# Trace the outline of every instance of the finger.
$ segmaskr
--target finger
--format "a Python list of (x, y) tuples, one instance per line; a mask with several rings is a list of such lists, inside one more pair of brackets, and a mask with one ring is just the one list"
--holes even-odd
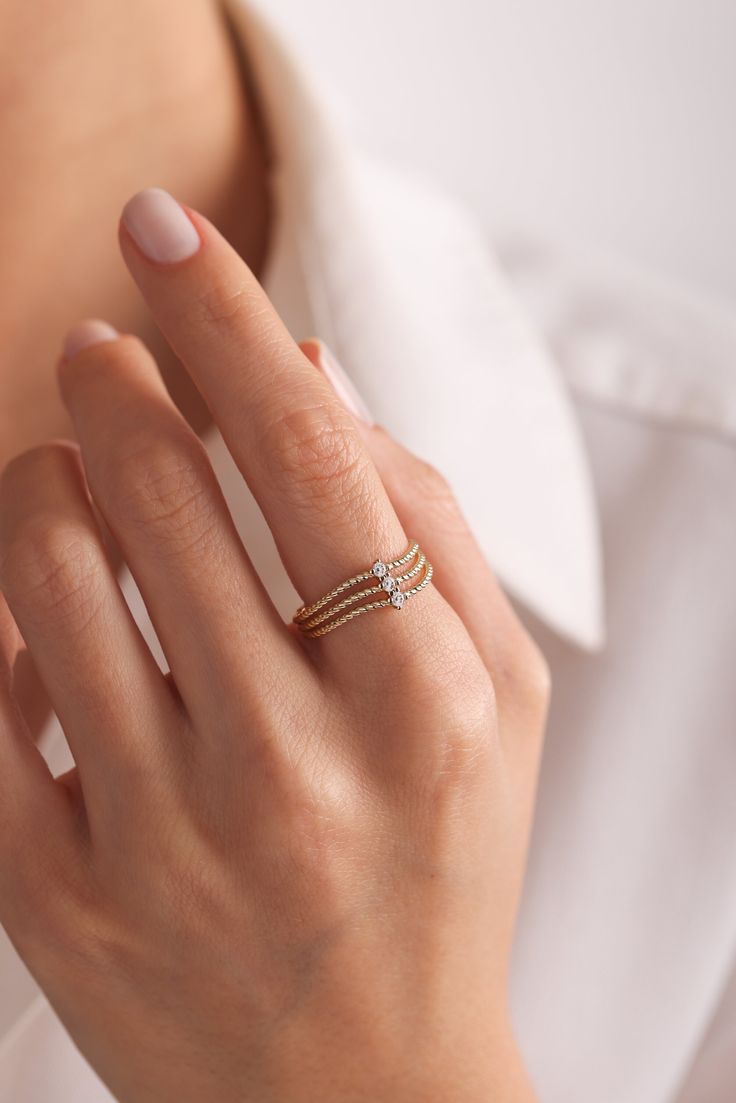
[[(315, 373), (284, 327), (252, 273), (235, 252), (203, 217), (182, 209), (171, 197), (156, 190), (138, 194), (126, 207), (121, 228), (121, 247), (126, 261), (166, 337), (202, 391), (230, 449), (265, 516), (295, 587), (308, 603), (371, 562), (372, 557), (394, 558), (407, 548), (407, 536), (394, 511), (355, 424), (325, 380)], [(382, 611), (360, 622), (385, 622), (389, 617)], [(428, 606), (429, 599), (410, 604)]]
[[(489, 670), (499, 669), (509, 633), (516, 635), (520, 628), (510, 605), (485, 559), (446, 481), (437, 469), (412, 454), (364, 415), (355, 423), (360, 426), (364, 440), (391, 500), (407, 531), (413, 533), (436, 567), (440, 567), (436, 584), (464, 621)], [(315, 338), (301, 342), (300, 347), (311, 363), (325, 375), (342, 399), (354, 409), (361, 400), (355, 393), (349, 378), (325, 344)]]
[[(419, 459), (396, 443), (384, 429), (375, 427), (366, 431), (370, 449), (399, 515), (416, 536), (437, 568), (437, 585), (450, 605), (456, 610), (474, 642), (492, 678), (497, 699), (501, 740), (508, 747), (507, 731), (513, 733), (511, 751), (523, 754), (526, 764), (534, 763), (534, 773), (541, 752), (544, 724), (539, 717), (544, 715), (549, 694), (549, 671), (541, 652), (517, 616), (486, 560), (446, 480), (433, 466)], [(520, 733), (528, 733), (529, 739), (520, 738)]]
[(6, 599), (38, 670), (70, 744), (86, 794), (92, 792), (91, 781), (100, 782), (100, 799), (106, 801), (116, 792), (121, 770), (129, 762), (137, 771), (143, 762), (151, 762), (160, 731), (170, 729), (178, 710), (172, 693), (136, 626), (104, 554), (85, 488), (77, 448), (66, 442), (52, 442), (17, 456), (5, 469), (0, 480), (0, 579)]
[[(7, 791), (0, 800), (0, 807), (5, 811), (12, 796), (23, 792), (39, 782), (43, 784), (51, 778), (40, 754), (33, 745), (28, 727), (13, 689), (18, 658), (25, 652), (23, 642), (4, 595), (0, 592), (0, 786)], [(31, 772), (27, 778), (24, 776), (27, 766)]]
[[(502, 730), (541, 732), (538, 709), (545, 708), (549, 689), (548, 668), (537, 647), (524, 628), (495, 577), (446, 479), (431, 465), (415, 456), (391, 437), (383, 428), (372, 423), (346, 374), (322, 341), (311, 339), (300, 344), (307, 358), (327, 377), (343, 400), (362, 417), (355, 419), (403, 526), (415, 536), (436, 568), (436, 585), (462, 620), (493, 679), (502, 720)], [(537, 758), (542, 742), (535, 737), (531, 750)]]
[(66, 342), (71, 354), (58, 366), (61, 391), (75, 426), (93, 499), (114, 537), (140, 589), (185, 707), (202, 731), (219, 731), (211, 719), (226, 706), (241, 707), (245, 681), (253, 698), (268, 684), (266, 673), (278, 668), (285, 677), (295, 675), (294, 663), (304, 657), (276, 611), (246, 555), (203, 446), (171, 400), (150, 354), (137, 339), (113, 334), (100, 342), (98, 323), (87, 322), (72, 332)]
[(26, 727), (34, 743), (42, 733), (51, 712), (51, 706), (46, 690), (4, 598), (0, 592), (0, 647), (5, 665), (11, 673), (11, 692), (20, 709)]
[(13, 669), (13, 678), (12, 689), (32, 738), (36, 742), (42, 736), (52, 711), (46, 690), (35, 666), (31, 653), (25, 647), (17, 653)]
[(32, 883), (32, 871), (39, 867), (38, 854), (54, 845), (71, 842), (74, 831), (74, 820), (66, 796), (55, 783), (41, 754), (34, 745), (12, 690), (13, 666), (18, 653), (19, 633), (4, 597), (0, 593), (0, 922), (14, 935), (23, 915), (24, 892)]

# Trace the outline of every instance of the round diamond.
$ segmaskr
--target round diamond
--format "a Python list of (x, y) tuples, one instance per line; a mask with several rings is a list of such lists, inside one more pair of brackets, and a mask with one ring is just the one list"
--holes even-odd
[(402, 607), (406, 600), (405, 595), (401, 590), (395, 590), (391, 595), (391, 602), (398, 610)]
[(378, 578), (383, 578), (387, 573), (388, 568), (384, 562), (378, 560), (373, 564), (372, 571), (373, 575)]
[(390, 575), (387, 575), (383, 577), (381, 584), (383, 588), (387, 593), (391, 593), (398, 585), (394, 577)]

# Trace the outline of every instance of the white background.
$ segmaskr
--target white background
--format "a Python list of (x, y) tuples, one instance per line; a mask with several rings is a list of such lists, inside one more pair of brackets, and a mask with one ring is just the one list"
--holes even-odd
[(521, 231), (609, 254), (721, 299), (732, 309), (736, 299), (736, 0), (308, 0), (269, 0), (266, 10), (287, 28), (311, 66), (319, 68), (346, 101), (351, 121), (363, 144), (404, 164), (425, 171), (468, 202), (494, 234)]

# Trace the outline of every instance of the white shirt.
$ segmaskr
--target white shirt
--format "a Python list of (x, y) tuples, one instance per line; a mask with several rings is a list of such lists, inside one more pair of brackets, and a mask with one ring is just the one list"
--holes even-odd
[[(488, 556), (551, 662), (554, 690), (530, 860), (512, 971), (513, 1010), (521, 1045), (543, 1103), (727, 1103), (736, 1088), (736, 701), (733, 672), (736, 651), (736, 450), (736, 325), (711, 308), (636, 276), (521, 242), (495, 257), (468, 215), (424, 184), (374, 164), (350, 147), (316, 86), (280, 37), (239, 2), (231, 10), (248, 50), (277, 156), (273, 182), (277, 233), (263, 282), (296, 338), (317, 334), (332, 346), (380, 423), (446, 472)], [(5, 938), (0, 943), (0, 1103), (102, 1103), (111, 1097), (75, 1049)], [(297, 602), (262, 519), (216, 432), (211, 432), (207, 447), (248, 551), (282, 613), (289, 616)], [(63, 733), (53, 719), (41, 744), (56, 773), (71, 764)], [(120, 580), (134, 615), (162, 664), (163, 657), (131, 575)], [(420, 376), (426, 380), (420, 410), (414, 398)]]

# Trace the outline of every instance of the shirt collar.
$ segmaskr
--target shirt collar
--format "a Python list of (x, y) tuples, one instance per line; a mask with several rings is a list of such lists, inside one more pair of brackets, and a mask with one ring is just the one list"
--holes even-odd
[(431, 461), (448, 477), (489, 561), (508, 590), (559, 633), (583, 648), (596, 649), (603, 641), (603, 596), (599, 526), (589, 466), (577, 420), (560, 373), (504, 277), (480, 231), (465, 211), (422, 181), (370, 162), (347, 138), (328, 95), (304, 68), (282, 32), (244, 0), (229, 0), (231, 21), (247, 52), (272, 149), (276, 226), (264, 284), (295, 338), (318, 335), (331, 345), (379, 422), (416, 453)]

